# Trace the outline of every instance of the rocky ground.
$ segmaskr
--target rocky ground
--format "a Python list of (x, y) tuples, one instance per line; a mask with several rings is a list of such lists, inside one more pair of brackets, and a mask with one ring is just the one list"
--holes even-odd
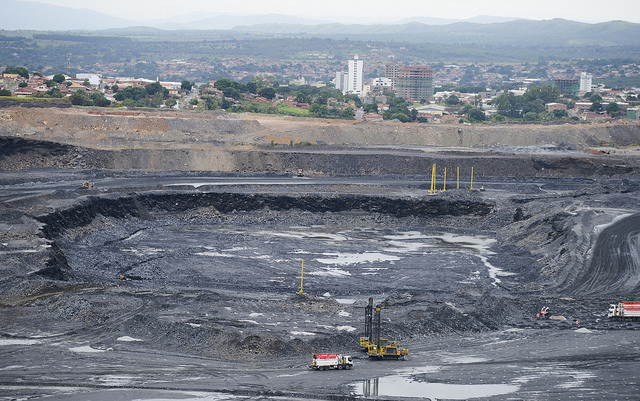
[[(634, 143), (640, 143), (637, 126), (565, 127), (565, 136), (557, 135), (559, 127), (531, 127), (523, 131), (522, 127), (466, 127), (454, 144), (434, 148), (449, 127), (364, 126), (358, 123), (174, 114), (118, 113), (102, 114), (91, 111), (1, 109), (0, 167), (0, 315), (0, 398), (5, 399), (284, 399), (577, 399), (594, 398), (635, 399), (638, 378), (633, 367), (640, 361), (639, 323), (606, 319), (608, 303), (640, 298), (638, 153)], [(364, 327), (364, 307), (369, 297), (382, 306), (382, 334), (410, 349), (408, 361), (371, 361), (358, 347)], [(346, 352), (356, 357), (353, 371), (316, 372), (306, 369), (313, 352)], [(481, 142), (495, 137), (506, 143), (460, 147), (459, 141)], [(551, 318), (535, 318), (542, 306), (549, 306)], [(431, 168), (436, 163), (435, 191), (431, 191)], [(316, 137), (315, 145), (295, 145)], [(299, 293), (304, 260), (303, 293)]]

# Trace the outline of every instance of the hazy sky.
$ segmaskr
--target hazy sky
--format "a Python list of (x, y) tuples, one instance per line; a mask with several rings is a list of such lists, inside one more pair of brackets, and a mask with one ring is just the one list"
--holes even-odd
[(228, 14), (237, 15), (260, 14), (283, 14), (323, 19), (331, 18), (346, 22), (345, 15), (353, 15), (353, 23), (381, 22), (387, 19), (396, 20), (413, 16), (423, 16), (453, 19), (464, 19), (482, 15), (536, 19), (562, 18), (585, 22), (601, 22), (613, 20), (622, 20), (640, 23), (640, 0), (614, 0), (610, 2), (599, 0), (400, 0), (393, 1), (383, 0), (313, 0), (307, 1), (291, 0), (101, 0), (32, 0), (46, 3), (75, 8), (87, 8), (132, 20), (164, 19), (176, 15), (198, 12), (205, 14)]

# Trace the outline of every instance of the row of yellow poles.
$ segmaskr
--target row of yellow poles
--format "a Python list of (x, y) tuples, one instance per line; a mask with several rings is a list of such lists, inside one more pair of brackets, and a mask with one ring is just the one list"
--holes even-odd
[[(437, 190), (436, 187), (436, 164), (433, 164), (432, 171), (431, 181), (430, 194), (435, 194)], [(446, 191), (446, 185), (447, 171), (445, 166), (444, 171), (444, 180), (443, 187), (442, 191)], [(457, 189), (461, 188), (460, 187), (460, 170), (457, 166)], [(474, 170), (471, 166), (471, 171), (470, 190), (473, 190), (473, 176)]]

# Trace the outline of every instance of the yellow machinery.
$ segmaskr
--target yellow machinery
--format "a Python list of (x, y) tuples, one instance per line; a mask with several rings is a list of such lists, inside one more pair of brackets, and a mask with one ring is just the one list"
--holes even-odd
[(375, 305), (375, 316), (376, 326), (373, 325), (374, 310), (373, 305), (373, 298), (369, 298), (369, 302), (365, 310), (365, 336), (360, 337), (360, 345), (367, 353), (370, 359), (403, 359), (410, 354), (406, 348), (399, 348), (397, 341), (390, 341), (384, 338), (380, 337), (380, 313), (381, 309), (380, 305)]

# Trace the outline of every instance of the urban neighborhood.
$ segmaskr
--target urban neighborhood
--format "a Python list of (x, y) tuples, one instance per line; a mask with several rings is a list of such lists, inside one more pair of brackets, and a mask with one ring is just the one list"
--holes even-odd
[[(506, 120), (537, 121), (561, 120), (579, 122), (638, 121), (638, 87), (608, 87), (603, 82), (607, 78), (640, 76), (640, 67), (635, 63), (594, 67), (587, 63), (552, 63), (501, 65), (492, 64), (454, 65), (406, 65), (398, 61), (381, 65), (367, 66), (365, 58), (354, 55), (352, 59), (344, 61), (344, 69), (332, 73), (326, 69), (315, 68), (321, 73), (310, 76), (288, 75), (286, 70), (281, 72), (280, 77), (288, 77), (281, 82), (266, 71), (242, 72), (241, 60), (236, 60), (236, 74), (207, 82), (196, 82), (185, 79), (177, 82), (145, 78), (112, 76), (104, 72), (71, 73), (70, 68), (66, 71), (48, 75), (22, 67), (3, 66), (0, 81), (0, 95), (21, 98), (66, 98), (71, 104), (79, 106), (177, 108), (195, 110), (225, 110), (231, 112), (250, 112), (372, 121), (385, 120), (438, 124), (456, 124), (490, 122), (502, 122)], [(194, 62), (183, 60), (174, 60), (163, 64), (167, 74), (175, 75), (175, 66), (186, 67)], [(579, 71), (580, 66), (589, 66), (592, 71)], [(383, 70), (383, 76), (368, 77)]]

